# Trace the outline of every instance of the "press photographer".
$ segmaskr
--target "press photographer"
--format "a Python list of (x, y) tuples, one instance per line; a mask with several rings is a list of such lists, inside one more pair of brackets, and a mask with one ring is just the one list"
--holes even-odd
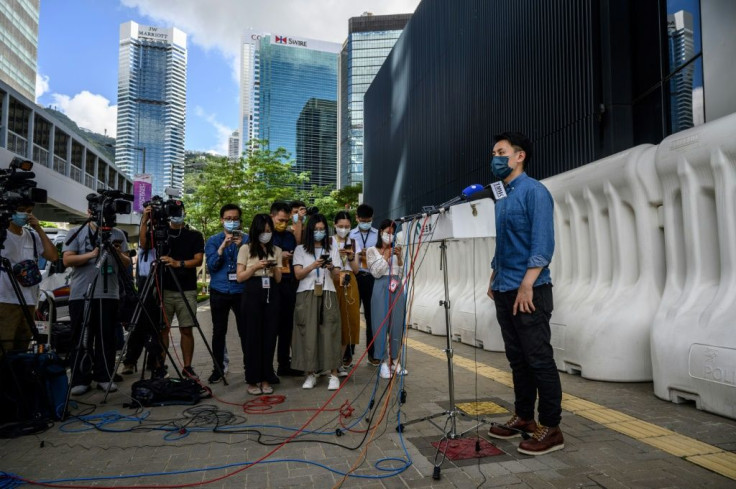
[(127, 242), (123, 232), (116, 228), (116, 214), (130, 214), (133, 196), (114, 190), (88, 195), (88, 219), (86, 223), (69, 231), (70, 237), (63, 246), (63, 261), (65, 266), (74, 267), (70, 285), (69, 313), (74, 331), (74, 341), (78, 346), (72, 355), (71, 395), (80, 395), (88, 392), (92, 380), (96, 381), (99, 390), (117, 391), (117, 385), (112, 382), (115, 359), (115, 330), (120, 295), (118, 276), (119, 270), (130, 265)]
[(27, 348), (32, 335), (31, 325), (28, 319), (33, 317), (38, 300), (41, 277), (38, 265), (38, 256), (43, 256), (46, 260), (54, 261), (59, 257), (56, 248), (44, 232), (38, 220), (33, 214), (35, 203), (46, 203), (46, 191), (36, 188), (35, 174), (29, 171), (32, 167), (32, 162), (14, 158), (8, 169), (0, 170), (0, 254), (3, 264), (0, 270), (0, 352), (8, 349), (23, 350)]
[[(178, 320), (181, 338), (181, 346), (183, 358), (183, 373), (189, 378), (198, 378), (191, 365), (194, 348), (194, 338), (192, 329), (195, 325), (197, 304), (196, 300), (197, 294), (196, 268), (202, 265), (204, 254), (204, 239), (201, 233), (184, 225), (185, 211), (183, 203), (179, 200), (171, 198), (165, 201), (156, 195), (151, 201), (146, 203), (141, 228), (141, 249), (156, 248), (160, 256), (161, 264), (171, 269), (176, 278), (175, 282), (170, 273), (163, 273), (163, 305), (167, 323), (161, 337), (164, 348), (168, 349), (170, 325), (176, 316)], [(181, 289), (177, 288), (177, 281)]]

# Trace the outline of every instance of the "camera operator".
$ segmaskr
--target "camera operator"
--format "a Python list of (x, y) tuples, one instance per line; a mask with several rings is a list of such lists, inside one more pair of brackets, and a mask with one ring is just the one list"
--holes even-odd
[[(380, 365), (380, 359), (374, 356), (375, 349), (371, 343), (374, 335), (372, 328), (371, 301), (375, 279), (368, 268), (366, 250), (377, 245), (378, 239), (378, 230), (372, 226), (374, 210), (370, 205), (362, 204), (357, 207), (356, 214), (358, 224), (349, 235), (354, 244), (359, 261), (359, 270), (356, 276), (360, 298), (364, 310), (366, 329), (366, 345), (368, 349), (368, 362), (375, 366)], [(351, 363), (355, 345), (350, 345), (346, 350), (346, 354), (342, 363)]]
[[(117, 390), (117, 386), (112, 380), (115, 357), (115, 331), (120, 295), (119, 290), (117, 261), (110, 255), (98, 269), (96, 265), (100, 251), (104, 230), (99, 227), (97, 222), (91, 221), (81, 227), (70, 229), (68, 234), (72, 236), (79, 231), (74, 238), (63, 246), (63, 262), (65, 266), (74, 268), (70, 285), (69, 313), (74, 332), (74, 344), (78, 344), (84, 322), (85, 295), (89, 284), (95, 282), (95, 286), (91, 292), (89, 321), (86, 325), (88, 334), (88, 345), (82, 345), (92, 348), (92, 366), (85, 359), (87, 351), (75, 351), (73, 355), (74, 375), (71, 381), (73, 395), (80, 395), (89, 391), (92, 379), (96, 381), (98, 389), (113, 392)], [(132, 261), (127, 253), (128, 246), (122, 231), (116, 228), (110, 228), (110, 239), (123, 267), (128, 267)], [(97, 204), (88, 197), (89, 206), (87, 215), (94, 216)]]
[(224, 230), (212, 236), (207, 241), (205, 248), (207, 267), (211, 275), (210, 286), (210, 308), (212, 319), (212, 347), (215, 365), (207, 383), (214, 384), (220, 382), (225, 369), (224, 358), (229, 316), (231, 309), (235, 316), (237, 330), (240, 338), (241, 348), (245, 357), (245, 337), (244, 322), (241, 316), (241, 295), (246, 285), (237, 281), (237, 258), (239, 249), (242, 244), (248, 242), (248, 235), (243, 233), (241, 229), (241, 220), (242, 210), (235, 204), (225, 204), (220, 210), (220, 220)]
[[(166, 326), (162, 333), (162, 345), (168, 350), (170, 326), (175, 316), (178, 320), (181, 339), (180, 343), (183, 357), (183, 373), (188, 377), (197, 379), (198, 377), (191, 365), (194, 348), (194, 338), (192, 329), (195, 325), (194, 319), (187, 309), (186, 302), (195, 314), (197, 309), (197, 281), (196, 268), (202, 265), (204, 254), (204, 239), (202, 234), (198, 231), (191, 229), (184, 224), (185, 216), (185, 211), (183, 203), (176, 201), (180, 215), (172, 215), (168, 218), (169, 222), (168, 236), (165, 249), (160, 258), (162, 265), (168, 267), (173, 271), (186, 298), (185, 303), (170, 273), (165, 271), (163, 281), (163, 304), (167, 322)], [(144, 248), (148, 248), (148, 238), (141, 234), (141, 243)]]
[[(9, 223), (7, 237), (4, 243), (4, 249), (0, 249), (0, 254), (9, 260), (14, 267), (22, 262), (29, 260), (37, 264), (39, 255), (50, 261), (58, 260), (58, 253), (56, 248), (47, 236), (40, 225), (39, 221), (32, 213), (35, 205), (32, 201), (24, 200), (16, 208)], [(18, 299), (12, 287), (9, 277), (4, 274), (0, 273), (0, 326), (0, 350), (11, 348), (15, 350), (26, 349), (32, 335)], [(39, 284), (21, 287), (25, 302), (32, 317), (34, 313), (39, 295)], [(27, 224), (33, 231), (25, 227)]]

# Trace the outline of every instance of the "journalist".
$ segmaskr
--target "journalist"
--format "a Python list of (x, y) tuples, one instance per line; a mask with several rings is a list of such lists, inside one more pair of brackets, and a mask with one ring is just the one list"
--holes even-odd
[(248, 242), (248, 235), (241, 231), (241, 219), (242, 211), (238, 205), (230, 203), (223, 206), (220, 210), (220, 220), (223, 230), (209, 238), (205, 246), (205, 252), (207, 267), (210, 273), (210, 308), (213, 328), (212, 337), (212, 347), (215, 364), (208, 381), (211, 385), (220, 382), (225, 369), (224, 358), (226, 346), (226, 338), (230, 313), (233, 312), (243, 354), (246, 348), (244, 322), (241, 315), (241, 295), (244, 289), (244, 284), (237, 281), (237, 257), (241, 245)]
[(297, 244), (301, 244), (303, 239), (304, 231), (307, 218), (307, 208), (304, 202), (296, 200), (291, 203), (291, 216), (292, 220), (291, 227), (291, 231), (295, 237)]
[[(359, 270), (356, 276), (360, 299), (363, 306), (366, 328), (366, 347), (368, 351), (368, 362), (375, 366), (380, 365), (380, 359), (375, 357), (374, 352), (372, 323), (371, 302), (373, 293), (374, 279), (368, 268), (366, 252), (369, 248), (376, 246), (378, 239), (378, 230), (372, 226), (374, 210), (370, 205), (362, 204), (357, 207), (356, 214), (358, 224), (351, 232), (349, 236), (354, 243), (359, 262)], [(350, 345), (346, 350), (346, 355), (343, 359), (343, 363), (351, 364), (354, 351), (354, 345)]]
[(339, 251), (341, 268), (339, 280), (336, 286), (341, 315), (342, 360), (343, 364), (339, 370), (340, 376), (345, 376), (352, 364), (352, 346), (359, 342), (360, 322), (360, 297), (356, 277), (359, 270), (359, 266), (354, 247), (354, 242), (349, 236), (351, 229), (351, 219), (348, 211), (339, 211), (335, 217), (335, 234), (332, 246)]
[[(548, 190), (539, 182), (529, 177), (525, 172), (531, 157), (532, 145), (529, 139), (521, 133), (507, 132), (494, 137), (491, 167), (494, 176), (504, 183), (504, 193), (496, 196), (495, 214), (497, 238), (488, 295), (495, 303), (497, 319), (500, 325), (506, 353), (512, 371), (515, 399), (515, 414), (504, 424), (491, 427), (489, 436), (503, 439), (516, 437), (523, 431), (532, 434), (531, 438), (520, 443), (517, 451), (529, 455), (540, 455), (564, 448), (564, 440), (559, 425), (561, 418), (561, 386), (550, 340), (551, 335), (549, 322), (553, 307), (552, 284), (548, 267), (554, 251), (553, 200)], [(538, 395), (538, 407), (539, 423), (535, 422), (534, 410)]]
[[(49, 261), (58, 260), (58, 253), (56, 248), (42, 229), (38, 219), (33, 215), (34, 203), (30, 201), (23, 201), (16, 208), (9, 223), (4, 248), (0, 249), (0, 255), (8, 260), (19, 283), (23, 299), (32, 318), (34, 314), (39, 296), (40, 271), (38, 265), (39, 255)], [(13, 288), (9, 276), (0, 272), (0, 341), (0, 352), (8, 349), (23, 350), (27, 348), (32, 335), (29, 323), (20, 301)]]

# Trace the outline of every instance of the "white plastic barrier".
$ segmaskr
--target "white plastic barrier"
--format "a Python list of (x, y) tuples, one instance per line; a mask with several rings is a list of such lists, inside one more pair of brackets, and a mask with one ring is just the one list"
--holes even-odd
[(645, 144), (548, 179), (543, 182), (554, 196), (556, 248), (551, 268), (554, 287), (555, 306), (551, 321), (553, 347), (558, 368), (571, 373), (579, 373), (586, 378), (610, 381), (646, 381), (652, 378), (649, 338), (651, 325), (660, 299), (664, 281), (664, 244), (657, 217), (657, 205), (661, 201), (660, 188), (654, 168), (655, 147)]
[(663, 186), (663, 219), (665, 235), (667, 268), (664, 292), (653, 326), (651, 345), (655, 395), (676, 402), (692, 399), (698, 408), (736, 419), (736, 266), (736, 118), (735, 114), (674, 135), (664, 140), (658, 148), (656, 169)]
[(444, 310), (438, 302), (444, 298), (444, 284), (442, 272), (439, 267), (440, 261), (439, 243), (423, 243), (417, 257), (417, 269), (414, 273), (414, 278), (412, 282), (413, 294), (409, 295), (411, 308), (407, 307), (408, 323), (410, 327), (435, 335), (446, 335), (446, 329), (444, 315)]

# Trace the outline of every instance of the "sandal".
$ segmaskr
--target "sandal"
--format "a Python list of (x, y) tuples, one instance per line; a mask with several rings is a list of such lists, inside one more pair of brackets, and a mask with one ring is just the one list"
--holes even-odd
[(274, 391), (273, 387), (269, 386), (265, 386), (261, 388), (262, 393), (265, 394), (272, 394)]
[(260, 395), (263, 393), (260, 387), (258, 386), (252, 386), (247, 389), (248, 394), (253, 395), (255, 396)]

